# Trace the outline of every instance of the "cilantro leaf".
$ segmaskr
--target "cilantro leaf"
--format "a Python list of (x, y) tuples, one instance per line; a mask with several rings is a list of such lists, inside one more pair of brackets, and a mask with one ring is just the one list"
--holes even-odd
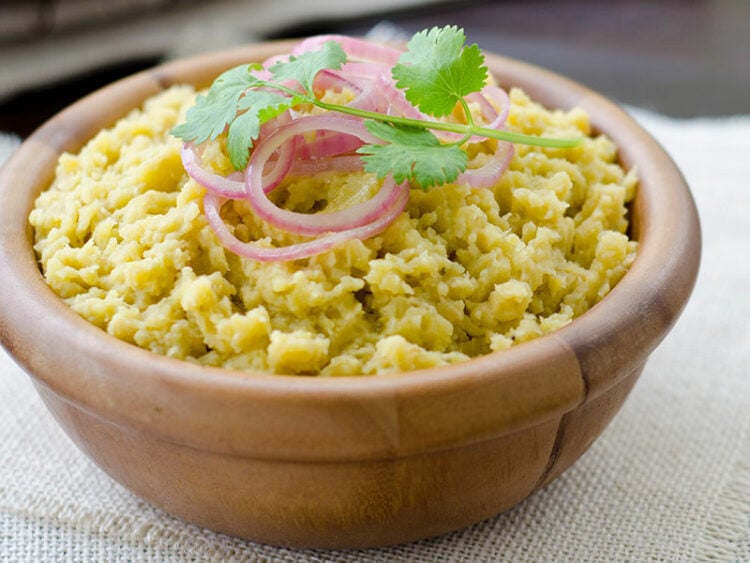
[(291, 56), (287, 62), (279, 62), (270, 67), (273, 79), (279, 82), (289, 79), (294, 80), (303, 86), (308, 95), (313, 95), (313, 82), (317, 74), (324, 69), (340, 69), (342, 65), (347, 59), (347, 55), (339, 43), (332, 40), (325, 42), (320, 50), (306, 52), (298, 56)]
[(398, 183), (407, 180), (424, 189), (429, 187), (453, 182), (467, 166), (467, 154), (456, 145), (442, 145), (434, 134), (427, 130), (413, 127), (395, 126), (368, 119), (365, 123), (370, 133), (389, 144), (375, 145), (365, 145), (356, 151), (364, 156), (365, 170), (383, 178), (390, 172)]
[(263, 90), (249, 90), (239, 100), (237, 106), (239, 110), (247, 110), (232, 120), (228, 130), (227, 147), (230, 160), (235, 169), (240, 170), (246, 168), (249, 158), (249, 150), (253, 145), (253, 141), (259, 136), (261, 125), (287, 110), (296, 102), (293, 98)]
[(185, 122), (174, 127), (170, 132), (175, 136), (181, 138), (185, 141), (199, 144), (208, 140), (212, 140), (224, 132), (226, 126), (232, 122), (236, 116), (239, 100), (247, 89), (257, 85), (258, 80), (248, 72), (252, 66), (245, 64), (233, 68), (220, 75), (214, 82), (206, 95), (197, 96), (195, 105), (188, 110)]
[(488, 70), (484, 63), (484, 57), (477, 45), (465, 46), (466, 37), (463, 31), (455, 26), (447, 26), (442, 28), (434, 28), (417, 33), (408, 43), (406, 52), (402, 54), (397, 65), (392, 68), (392, 75), (398, 87), (404, 89), (407, 100), (424, 112), (436, 117), (448, 115), (452, 111), (459, 100), (468, 94), (482, 90), (488, 77)]

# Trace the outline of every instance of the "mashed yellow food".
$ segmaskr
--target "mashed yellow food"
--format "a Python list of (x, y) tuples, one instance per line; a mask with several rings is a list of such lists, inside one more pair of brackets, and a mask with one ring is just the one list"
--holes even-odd
[[(195, 99), (190, 87), (176, 87), (159, 95), (90, 141), (78, 155), (62, 155), (53, 185), (39, 197), (29, 219), (35, 229), (36, 249), (48, 284), (80, 315), (117, 337), (147, 349), (181, 359), (242, 370), (319, 375), (379, 374), (457, 362), (526, 341), (565, 325), (597, 302), (618, 282), (634, 259), (637, 244), (627, 238), (627, 203), (634, 196), (636, 176), (617, 165), (616, 148), (608, 138), (589, 136), (574, 149), (548, 149), (518, 145), (509, 169), (491, 190), (450, 185), (424, 191), (412, 189), (407, 211), (382, 234), (364, 241), (354, 240), (324, 254), (294, 262), (259, 263), (233, 255), (219, 244), (200, 209), (204, 189), (185, 175), (179, 156), (181, 142), (168, 134)], [(369, 196), (378, 186), (370, 174), (323, 174), (315, 178), (288, 179), (279, 204), (298, 211), (348, 206)], [(590, 135), (589, 123), (583, 110), (548, 112), (517, 89), (512, 91), (509, 129), (556, 137)], [(293, 238), (255, 219), (243, 201), (224, 205), (223, 214), (240, 239), (290, 244)], [(203, 156), (220, 169), (229, 167), (217, 144)]]

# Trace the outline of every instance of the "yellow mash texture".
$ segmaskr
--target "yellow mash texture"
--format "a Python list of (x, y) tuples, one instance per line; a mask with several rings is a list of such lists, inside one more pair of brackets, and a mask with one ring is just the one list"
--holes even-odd
[[(180, 162), (180, 142), (168, 133), (194, 101), (194, 90), (185, 86), (169, 89), (92, 139), (78, 155), (62, 154), (52, 186), (39, 197), (29, 219), (35, 230), (35, 246), (48, 284), (73, 310), (116, 337), (161, 354), (194, 362), (242, 370), (280, 373), (334, 375), (381, 374), (457, 362), (526, 341), (565, 325), (603, 298), (620, 279), (634, 259), (637, 243), (628, 239), (626, 203), (634, 196), (636, 176), (617, 165), (616, 147), (604, 136), (591, 137), (586, 113), (580, 110), (549, 112), (514, 89), (508, 128), (526, 133), (560, 137), (588, 136), (576, 149), (546, 149), (517, 144), (510, 168), (491, 190), (449, 185), (424, 191), (412, 188), (408, 210), (382, 234), (364, 241), (354, 240), (324, 254), (294, 262), (260, 263), (236, 256), (219, 245), (202, 212), (203, 188), (187, 177)], [(279, 205), (300, 211), (343, 208), (370, 196), (379, 186), (370, 174), (325, 174), (315, 178), (291, 178), (277, 196)], [(222, 213), (240, 239), (282, 245), (296, 240), (255, 219), (244, 202), (227, 203)], [(229, 163), (218, 142), (203, 155), (218, 171), (229, 171)]]

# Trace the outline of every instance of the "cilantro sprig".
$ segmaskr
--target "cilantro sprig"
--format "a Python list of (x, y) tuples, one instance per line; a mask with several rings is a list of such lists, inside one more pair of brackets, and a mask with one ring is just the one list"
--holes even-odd
[(456, 27), (445, 27), (422, 31), (414, 35), (407, 45), (407, 51), (400, 57), (399, 62), (391, 71), (397, 87), (404, 89), (407, 100), (424, 112), (435, 117), (440, 117), (450, 114), (458, 103), (462, 103), (464, 96), (480, 90), (485, 86), (488, 76), (488, 70), (484, 63), (484, 57), (477, 45), (465, 46), (466, 38), (464, 32)]
[[(454, 25), (422, 31), (413, 36), (391, 73), (397, 87), (403, 89), (406, 99), (423, 113), (434, 118), (425, 120), (385, 114), (323, 101), (314, 94), (313, 82), (319, 72), (326, 69), (339, 70), (348, 58), (342, 47), (334, 41), (325, 42), (321, 49), (290, 57), (288, 61), (278, 62), (269, 68), (270, 78), (262, 79), (252, 73), (261, 69), (260, 64), (242, 65), (229, 70), (218, 77), (206, 94), (197, 97), (195, 105), (188, 111), (186, 121), (173, 129), (171, 133), (187, 142), (201, 143), (213, 139), (226, 132), (228, 155), (233, 166), (239, 170), (247, 166), (250, 152), (263, 124), (289, 109), (306, 104), (330, 111), (362, 117), (370, 133), (383, 142), (358, 148), (367, 170), (382, 178), (391, 173), (398, 182), (406, 180), (419, 187), (426, 188), (454, 181), (467, 166), (468, 157), (461, 147), (470, 137), (475, 136), (546, 147), (567, 148), (576, 146), (580, 140), (539, 137), (478, 126), (474, 123), (464, 97), (485, 87), (489, 73), (482, 53), (476, 45), (467, 46), (464, 32)], [(463, 108), (467, 123), (455, 123), (439, 120), (453, 111), (457, 104)], [(460, 134), (461, 140), (451, 143), (442, 143), (432, 131), (447, 131)]]

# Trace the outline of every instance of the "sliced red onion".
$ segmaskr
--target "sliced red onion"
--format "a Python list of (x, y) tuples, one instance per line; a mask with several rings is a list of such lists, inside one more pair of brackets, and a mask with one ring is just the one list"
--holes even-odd
[[(244, 172), (239, 170), (227, 176), (223, 176), (207, 169), (201, 162), (202, 147), (197, 147), (190, 143), (184, 143), (181, 149), (181, 159), (184, 167), (189, 176), (208, 190), (227, 198), (238, 199), (245, 197)], [(297, 139), (293, 138), (279, 147), (275, 154), (275, 158), (268, 161), (273, 165), (264, 175), (265, 188), (269, 191), (274, 189), (288, 173), (293, 161), (297, 145)], [(292, 118), (289, 112), (285, 112), (262, 126), (260, 136), (268, 135), (284, 124), (290, 122)]]
[(184, 143), (181, 150), (181, 157), (184, 168), (190, 177), (208, 190), (223, 197), (233, 199), (239, 199), (245, 196), (245, 187), (242, 172), (236, 172), (225, 177), (210, 171), (203, 167), (196, 149), (192, 143)]
[(341, 35), (330, 34), (328, 35), (319, 35), (306, 39), (301, 42), (293, 49), (292, 54), (296, 56), (306, 52), (318, 50), (327, 42), (332, 40), (339, 43), (349, 58), (353, 59), (383, 63), (391, 67), (396, 64), (401, 54), (401, 51), (385, 45), (364, 40)]
[(355, 97), (345, 105), (371, 111), (381, 112), (388, 106), (381, 101), (384, 99), (380, 91), (383, 86), (382, 77), (390, 72), (385, 65), (373, 63), (345, 63), (341, 71), (331, 70), (323, 70), (317, 75), (314, 86), (316, 90), (327, 90), (342, 91), (347, 88), (355, 93)]
[(478, 103), (485, 121), (482, 126), (489, 128), (500, 129), (504, 126), (509, 112), (510, 102), (507, 92), (503, 89), (497, 86), (487, 85), (479, 92), (470, 94), (466, 97), (468, 102), (474, 101)]
[(385, 210), (383, 214), (374, 221), (353, 229), (320, 236), (313, 240), (284, 247), (264, 247), (252, 242), (246, 243), (239, 240), (230, 232), (226, 224), (220, 215), (220, 208), (226, 200), (210, 192), (206, 193), (204, 197), (204, 210), (209, 224), (225, 248), (238, 255), (262, 262), (281, 261), (287, 261), (305, 258), (316, 255), (331, 249), (349, 240), (370, 238), (382, 232), (399, 217), (408, 203), (409, 193), (408, 189), (402, 189), (393, 204)]
[(348, 173), (363, 170), (363, 163), (360, 155), (345, 155), (343, 156), (333, 156), (324, 158), (305, 160), (295, 160), (289, 172), (289, 176), (311, 176), (328, 171), (334, 171), (340, 173)]
[[(484, 121), (481, 125), (486, 128), (501, 129), (504, 125), (507, 118), (510, 103), (506, 92), (501, 88), (488, 85), (479, 92), (473, 93), (466, 96), (467, 101), (477, 103), (480, 107)], [(391, 115), (399, 115), (410, 118), (428, 121), (432, 118), (422, 112), (407, 100), (403, 90), (397, 88), (391, 79), (380, 77), (378, 88), (379, 93), (386, 101), (387, 113)], [(435, 130), (435, 135), (442, 140), (448, 142), (460, 141), (464, 136), (459, 133)], [(472, 143), (485, 141), (485, 137), (475, 135), (469, 138), (467, 142)], [(500, 108), (499, 112), (496, 107)]]
[[(276, 152), (277, 158), (271, 161), (272, 167), (270, 171), (264, 171), (264, 189), (269, 192), (276, 188), (291, 169), (298, 144), (298, 137), (288, 138), (286, 142), (279, 146)], [(243, 195), (247, 195), (243, 189)]]
[(314, 141), (306, 143), (300, 145), (296, 152), (296, 157), (303, 160), (324, 158), (334, 156), (350, 153), (362, 146), (363, 142), (358, 137), (332, 132), (329, 135), (327, 131), (318, 133)]
[(351, 76), (346, 76), (342, 73), (334, 70), (324, 69), (316, 75), (313, 85), (316, 91), (327, 91), (325, 90), (341, 91), (348, 89), (355, 93), (361, 92), (363, 85), (361, 80), (353, 80)]
[(458, 184), (464, 184), (474, 188), (487, 188), (496, 184), (508, 166), (514, 153), (514, 146), (511, 142), (498, 141), (496, 149), (491, 158), (482, 166), (474, 169), (467, 169), (459, 175), (455, 182)]
[(386, 75), (381, 75), (378, 79), (380, 93), (386, 101), (389, 115), (399, 115), (410, 118), (417, 119), (427, 119), (427, 116), (411, 104), (406, 98), (403, 90), (398, 89), (390, 76)]
[[(272, 56), (267, 59), (262, 63), (263, 69), (267, 70), (272, 66), (277, 63), (284, 63), (289, 61), (289, 54), (281, 54)], [(268, 77), (270, 77), (270, 73), (268, 73)]]
[(309, 214), (290, 211), (279, 208), (267, 196), (264, 187), (263, 170), (267, 158), (276, 151), (278, 146), (286, 142), (288, 138), (312, 131), (334, 131), (372, 143), (377, 141), (360, 121), (327, 115), (303, 117), (283, 126), (256, 146), (246, 173), (246, 192), (251, 208), (259, 218), (282, 229), (295, 234), (312, 235), (353, 229), (375, 220), (385, 211), (406, 187), (397, 185), (390, 175), (384, 179), (381, 188), (375, 196), (368, 200), (345, 209), (327, 213)]
[[(181, 152), (181, 158), (185, 169), (190, 177), (209, 191), (226, 198), (233, 199), (241, 199), (246, 197), (243, 171), (234, 172), (227, 176), (223, 176), (210, 171), (203, 166), (195, 147), (190, 143), (184, 143)], [(280, 147), (276, 154), (276, 158), (268, 161), (272, 164), (271, 170), (264, 175), (264, 186), (266, 190), (271, 191), (278, 185), (287, 174), (291, 168), (295, 151), (296, 139), (291, 139)]]
[(373, 79), (379, 76), (386, 76), (390, 77), (391, 73), (391, 68), (386, 64), (375, 62), (346, 62), (342, 67), (341, 72), (346, 76), (352, 78), (360, 78)]

